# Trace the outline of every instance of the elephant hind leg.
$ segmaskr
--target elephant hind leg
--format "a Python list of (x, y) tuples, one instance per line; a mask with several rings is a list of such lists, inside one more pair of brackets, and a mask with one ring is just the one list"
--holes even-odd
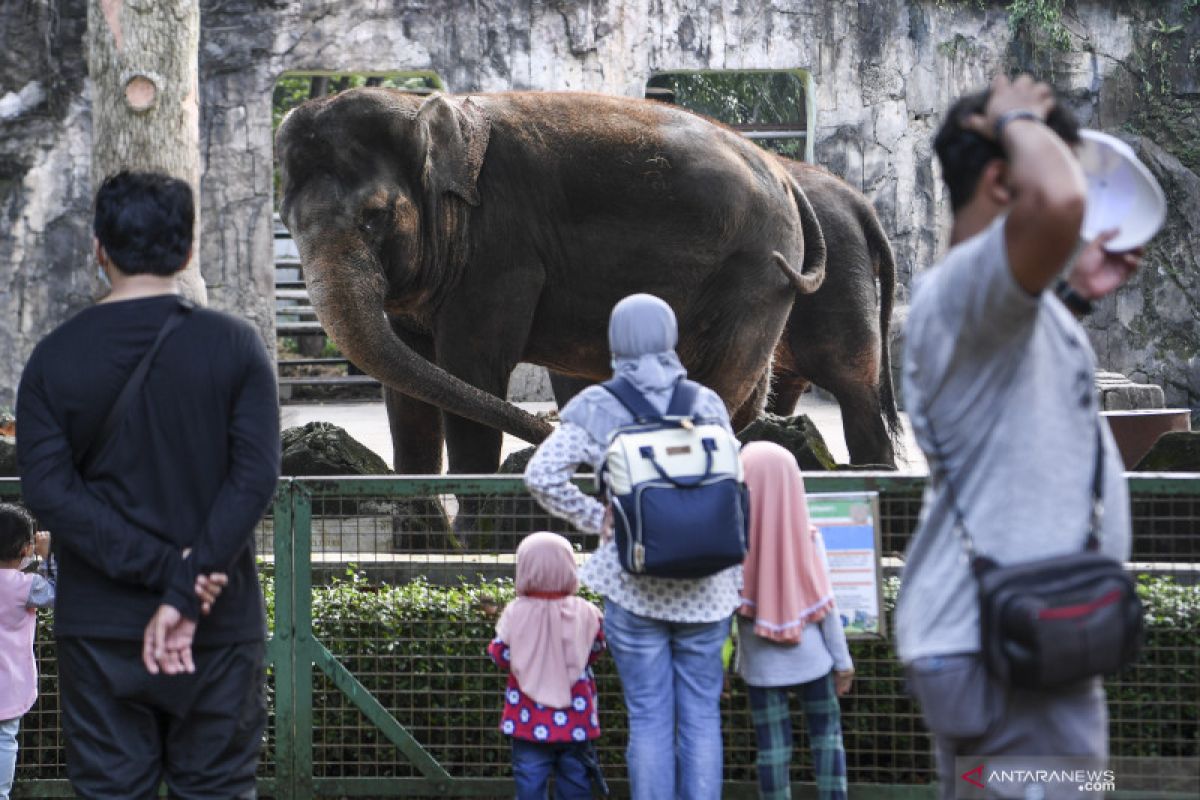
[(739, 432), (756, 420), (762, 413), (767, 400), (771, 383), (771, 375), (769, 369), (761, 375), (748, 397), (731, 415), (731, 424), (734, 431)]
[(829, 388), (837, 400), (841, 409), (844, 434), (851, 464), (865, 464), (895, 467), (895, 454), (891, 438), (885, 424), (880, 399), (878, 383), (861, 381), (842, 384)]
[(772, 377), (771, 390), (766, 403), (766, 412), (781, 416), (788, 416), (792, 415), (801, 396), (810, 387), (810, 382), (801, 376), (795, 375), (776, 375)]
[(587, 379), (566, 376), (551, 370), (549, 376), (553, 393), (559, 409), (565, 407), (569, 401), (586, 388), (596, 383)]

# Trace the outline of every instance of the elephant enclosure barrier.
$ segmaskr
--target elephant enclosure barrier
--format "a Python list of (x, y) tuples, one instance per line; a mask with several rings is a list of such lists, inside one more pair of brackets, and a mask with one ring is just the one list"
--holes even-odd
[[(512, 594), (513, 551), (525, 532), (564, 527), (542, 513), (515, 477), (282, 479), (273, 505), (258, 527), (257, 543), (270, 623), (268, 690), (271, 714), (260, 771), (260, 794), (272, 797), (512, 796), (507, 744), (497, 729), (504, 679), (485, 654), (498, 609)], [(1138, 664), (1107, 687), (1118, 798), (1192, 798), (1200, 756), (1200, 476), (1130, 476), (1135, 542), (1130, 568), (1141, 576), (1147, 604), (1148, 640)], [(841, 703), (852, 796), (863, 798), (935, 798), (930, 739), (910, 698), (889, 640), (855, 640), (850, 644), (857, 672), (853, 693)], [(70, 797), (65, 772), (50, 614), (41, 619), (38, 647), (41, 697), (22, 725), (15, 797)], [(808, 492), (878, 491), (888, 623), (903, 549), (916, 523), (925, 478), (891, 473), (807, 474)], [(727, 797), (754, 797), (754, 734), (743, 685), (733, 677), (722, 701)], [(616, 794), (624, 793), (625, 716), (612, 658), (604, 656), (597, 666), (603, 734), (597, 745)], [(796, 718), (795, 797), (815, 797), (802, 719)], [(581, 558), (596, 546), (595, 537), (570, 533)], [(0, 481), (0, 499), (18, 500), (21, 492), (16, 481)]]

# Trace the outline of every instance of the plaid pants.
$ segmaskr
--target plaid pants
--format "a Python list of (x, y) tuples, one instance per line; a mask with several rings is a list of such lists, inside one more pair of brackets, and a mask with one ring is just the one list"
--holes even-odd
[(760, 798), (767, 800), (787, 800), (791, 798), (789, 769), (793, 747), (789, 694), (795, 690), (799, 693), (807, 725), (814, 764), (818, 797), (822, 800), (845, 800), (847, 793), (846, 761), (842, 738), (840, 710), (834, 687), (833, 677), (831, 673), (814, 681), (789, 687), (748, 687), (750, 704), (758, 747), (757, 768)]

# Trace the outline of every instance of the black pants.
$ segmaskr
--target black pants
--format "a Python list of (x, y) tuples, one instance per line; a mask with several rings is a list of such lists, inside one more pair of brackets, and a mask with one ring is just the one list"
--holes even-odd
[(60, 638), (57, 642), (59, 677), (68, 777), (76, 793), (83, 798), (143, 800), (156, 797), (160, 784), (165, 781), (172, 797), (187, 800), (225, 800), (255, 797), (255, 774), (267, 717), (265, 693), (264, 642), (251, 642), (194, 650), (195, 674), (176, 676), (150, 676), (141, 660), (141, 642), (72, 638)]

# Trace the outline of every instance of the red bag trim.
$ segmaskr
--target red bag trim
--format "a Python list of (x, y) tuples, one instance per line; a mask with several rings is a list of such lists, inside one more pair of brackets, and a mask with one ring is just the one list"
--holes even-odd
[(1120, 599), (1122, 592), (1118, 589), (1114, 589), (1100, 598), (1089, 603), (1053, 608), (1042, 609), (1037, 614), (1037, 619), (1070, 619), (1080, 617), (1116, 602)]

